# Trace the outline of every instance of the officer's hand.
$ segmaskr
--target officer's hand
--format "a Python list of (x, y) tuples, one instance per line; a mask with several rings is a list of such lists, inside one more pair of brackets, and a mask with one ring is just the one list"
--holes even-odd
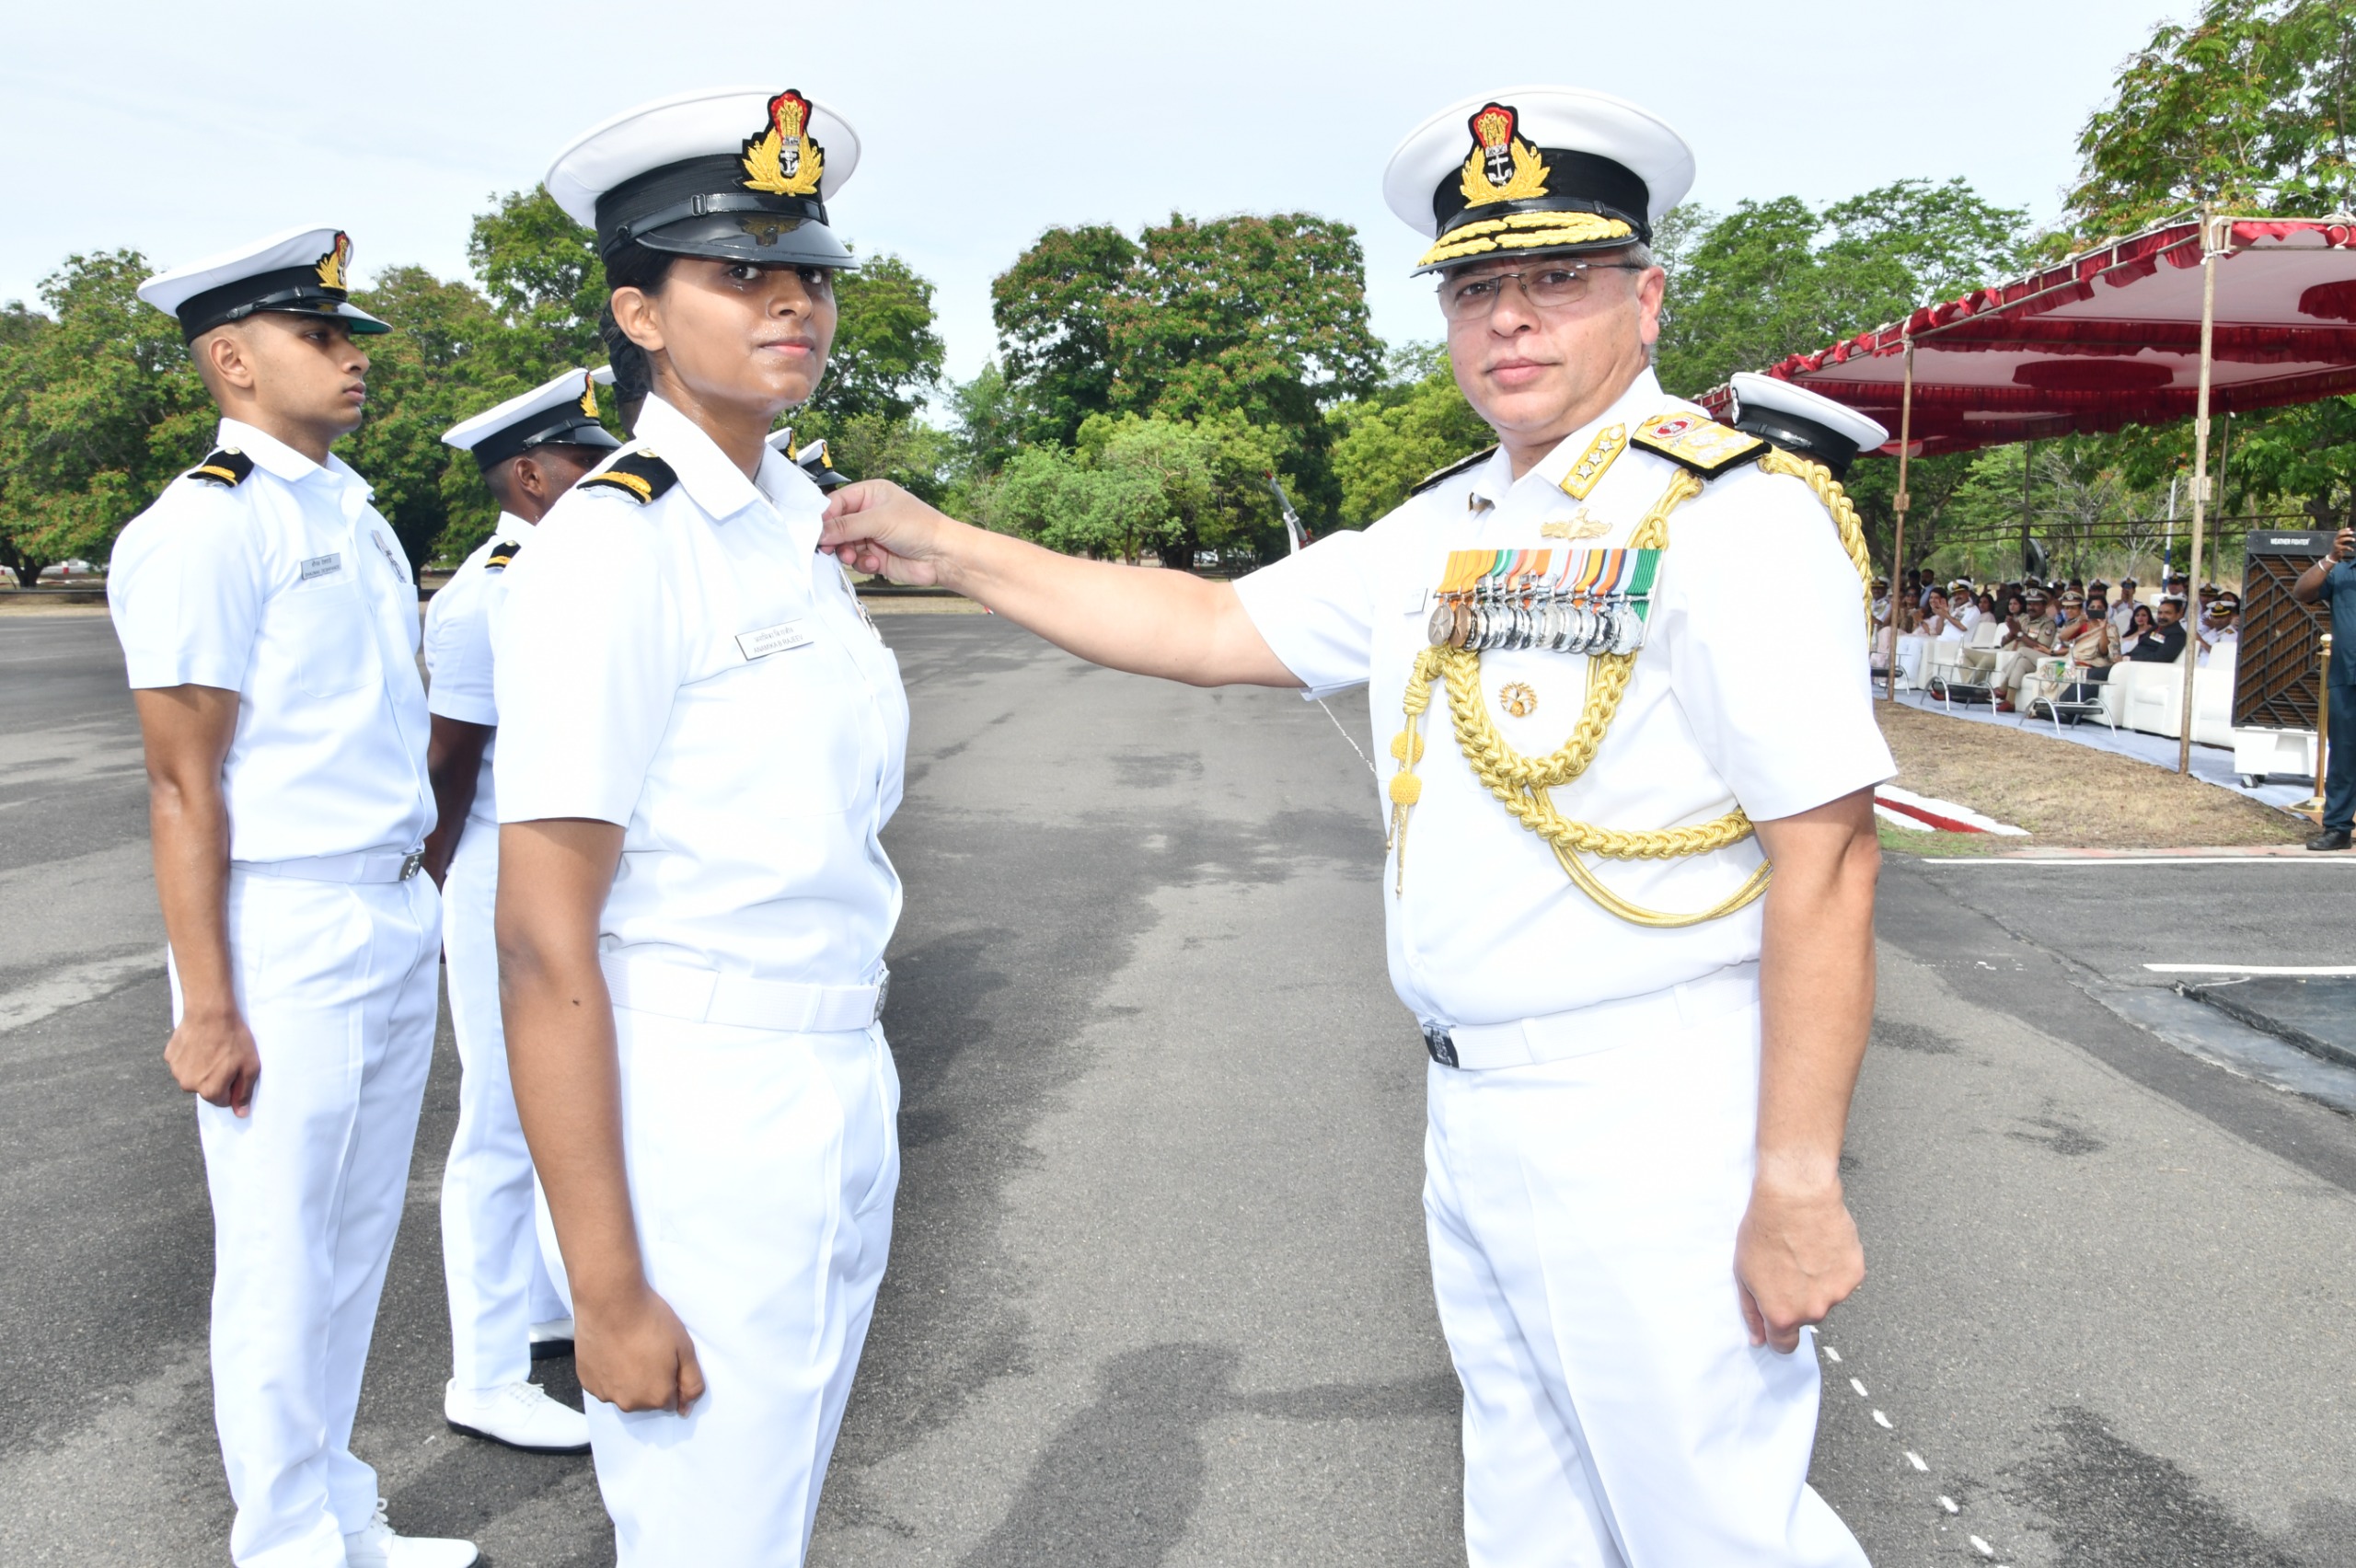
[(1796, 1349), (1802, 1328), (1819, 1322), (1863, 1282), (1865, 1272), (1862, 1246), (1836, 1181), (1822, 1188), (1795, 1191), (1757, 1184), (1738, 1234), (1735, 1269), (1741, 1306), (1752, 1344), (1772, 1343), (1778, 1352), (1788, 1354)]
[(944, 536), (953, 521), (890, 481), (870, 480), (844, 487), (829, 498), (819, 548), (834, 554), (845, 567), (907, 585), (930, 586), (940, 580)]
[(583, 1389), (625, 1412), (670, 1411), (685, 1416), (706, 1389), (691, 1338), (673, 1309), (653, 1290), (643, 1286), (617, 1306), (600, 1307), (576, 1297), (575, 1364)]
[(217, 1106), (228, 1106), (237, 1117), (247, 1116), (260, 1073), (260, 1056), (250, 1032), (234, 1007), (223, 1012), (187, 1011), (167, 1043), (164, 1059), (179, 1087)]
[(2356, 527), (2342, 526), (2338, 532), (2335, 542), (2334, 556), (2337, 560), (2347, 561), (2356, 558)]

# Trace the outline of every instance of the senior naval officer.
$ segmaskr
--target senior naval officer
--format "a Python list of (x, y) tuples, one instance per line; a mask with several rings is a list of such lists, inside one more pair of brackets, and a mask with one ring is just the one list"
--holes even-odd
[(499, 854), (494, 766), (498, 711), (494, 686), (493, 625), (507, 571), (559, 497), (621, 444), (600, 423), (596, 386), (612, 382), (611, 371), (574, 368), (452, 427), (442, 439), (473, 456), (502, 512), (491, 537), (471, 553), (431, 602), (423, 633), (432, 727), (429, 766), (440, 822), (426, 844), (425, 869), (443, 887), (450, 1007), (462, 1068), (457, 1124), (445, 1172), (441, 1214), (444, 1260), (453, 1332), (453, 1375), (445, 1389), (445, 1418), (460, 1432), (537, 1452), (586, 1452), (586, 1419), (528, 1380), (534, 1351), (571, 1341), (570, 1315), (544, 1262), (535, 1215), (534, 1172), (514, 1105), (501, 1020), (493, 924)]
[(124, 529), (112, 556), (108, 592), (145, 741), (156, 880), (169, 940), (175, 1025), (166, 1057), (180, 1086), (193, 1091), (216, 1234), (211, 1343), (217, 1434), (237, 1511), (229, 1547), (239, 1565), (458, 1568), (477, 1556), (471, 1543), (397, 1537), (384, 1516), (374, 1471), (348, 1448), (364, 1367), (402, 1204), (435, 1022), (440, 909), (433, 881), (417, 874), (435, 813), (426, 769), (428, 715), (417, 667), (417, 594), (408, 564), (363, 478), (329, 449), (361, 423), (369, 359), (355, 339), (391, 329), (349, 302), (350, 240), (326, 227), (296, 229), (145, 281), (139, 297), (178, 317), (204, 385), (222, 412), (216, 448)]
[[(1872, 717), (1864, 655), (1863, 539), (1829, 472), (1665, 395), (1646, 364), (1665, 287), (1646, 236), (1691, 184), (1690, 151), (1657, 118), (1600, 93), (1531, 86), (1452, 105), (1405, 138), (1384, 181), (1391, 206), (1426, 236), (1456, 379), (1501, 443), (1438, 474), (1369, 530), (1340, 532), (1232, 585), (1068, 559), (953, 522), (886, 484), (853, 485), (830, 502), (826, 541), (849, 563), (912, 582), (945, 582), (1096, 663), (1207, 685), (1242, 682), (1329, 692), (1365, 683), (1394, 768), (1384, 894), (1392, 982), (1421, 1022), (1428, 1054), (1427, 1229), (1439, 1310), (1463, 1388), (1466, 1536), (1475, 1568), (1610, 1564), (1859, 1564), (1852, 1534), (1806, 1483), (1819, 1389), (1808, 1330), (1864, 1277), (1836, 1162), (1872, 1010), (1872, 898), (1878, 858), (1870, 788), (1895, 772)], [(1758, 657), (1754, 605), (1761, 592), (1792, 610), (1776, 660)]]
[(888, 1252), (898, 1172), (896, 1076), (878, 1020), (901, 886), (878, 836), (901, 798), (907, 709), (895, 663), (819, 541), (825, 499), (804, 470), (766, 442), (777, 417), (817, 387), (835, 328), (834, 276), (852, 264), (827, 209), (859, 156), (851, 127), (798, 90), (724, 89), (664, 99), (596, 127), (559, 156), (546, 180), (558, 204), (596, 231), (616, 319), (652, 373), (631, 444), (568, 493), (508, 572), (497, 661), (500, 966), (514, 1090), (571, 1284), (593, 1451), (623, 1564), (799, 1564)]

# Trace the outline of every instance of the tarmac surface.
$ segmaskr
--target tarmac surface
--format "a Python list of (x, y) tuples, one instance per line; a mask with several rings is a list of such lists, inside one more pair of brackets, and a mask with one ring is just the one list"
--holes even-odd
[[(1091, 670), (987, 617), (887, 616), (915, 712), (907, 803), (886, 839), (909, 887), (886, 1020), (906, 1088), (897, 1245), (826, 1496), (812, 1562), (1059, 1568), (1461, 1562), (1455, 1387), (1430, 1302), (1418, 1200), (1423, 1053), (1382, 973), (1380, 817), (1362, 698), (1321, 709), (1283, 692), (1201, 693)], [(1891, 858), (1882, 882), (1879, 1015), (1844, 1161), (1873, 1274), (1823, 1332), (1824, 1412), (1813, 1479), (1882, 1564), (2345, 1564), (2356, 1558), (2356, 1123), (2317, 1101), (2356, 1104), (2356, 1079), (2177, 996), (2143, 963), (2346, 964), (2356, 943), (2356, 866), (1939, 865)], [(16, 1087), (0, 1112), (0, 1562), (150, 1565), (225, 1562), (229, 1508), (212, 1437), (204, 1343), (211, 1234), (191, 1117), (158, 1060), (168, 1020), (135, 728), (103, 617), (0, 615), (0, 1057)], [(493, 1568), (612, 1561), (588, 1461), (520, 1455), (449, 1434), (438, 1412), (449, 1350), (434, 1210), (456, 1090), (445, 1024), (356, 1435), (404, 1531), (473, 1535)], [(577, 1397), (562, 1359), (540, 1364), (553, 1392)]]

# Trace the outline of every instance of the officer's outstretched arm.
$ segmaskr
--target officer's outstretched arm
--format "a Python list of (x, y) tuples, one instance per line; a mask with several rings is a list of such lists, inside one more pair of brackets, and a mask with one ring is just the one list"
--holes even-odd
[(236, 1001), (225, 905), (230, 863), (230, 826), (221, 772), (236, 730), (239, 693), (217, 687), (186, 685), (133, 690), (149, 778), (153, 858), (160, 904), (181, 988), (182, 1012), (166, 1050), (166, 1062), (181, 1088), (245, 1116), (260, 1073), (260, 1054)]
[(575, 1363), (583, 1388), (625, 1411), (672, 1410), (684, 1415), (705, 1390), (693, 1343), (680, 1321), (645, 1278), (623, 1156), (618, 1068), (612, 1009), (596, 951), (598, 922), (619, 859), (623, 828), (586, 819), (557, 819), (502, 824), (495, 924), (503, 1021), (517, 1110), (559, 1238), (575, 1308)]
[(1880, 853), (1869, 788), (1794, 815), (1754, 824), (1761, 847), (1775, 868), (1764, 904), (1761, 968), (1761, 1051), (1756, 1177), (1737, 1244), (1736, 1274), (1752, 1339), (1788, 1353), (1796, 1347), (1802, 1327), (1819, 1321), (1863, 1282), (1862, 1245), (1843, 1198), (1839, 1162), (1854, 1089), (1871, 1027), (1875, 983), (1873, 917)]
[(848, 567), (907, 584), (948, 586), (1082, 658), (1104, 666), (1203, 686), (1246, 684), (1297, 688), (1302, 684), (1276, 657), (1251, 620), (1231, 585), (1175, 571), (1142, 570), (1066, 556), (953, 520), (887, 481), (869, 481), (844, 488), (831, 499), (821, 544)]

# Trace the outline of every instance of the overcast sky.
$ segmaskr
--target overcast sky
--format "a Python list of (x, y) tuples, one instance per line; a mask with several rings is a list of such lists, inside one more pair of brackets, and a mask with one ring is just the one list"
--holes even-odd
[(1461, 96), (1541, 80), (1592, 86), (1640, 102), (1680, 129), (1698, 155), (1696, 200), (1713, 208), (1790, 192), (1823, 203), (1900, 178), (1967, 176), (1984, 195), (2050, 220), (2075, 167), (2074, 138), (2124, 57), (2185, 0), (1932, 0), (1597, 6), (1572, 0), (1487, 6), (1204, 1), (1182, 6), (1050, 2), (752, 5), (399, 1), (380, 6), (24, 2), (0, 63), (0, 298), (27, 297), (69, 252), (128, 246), (172, 265), (303, 221), (346, 227), (361, 276), (398, 262), (463, 276), (468, 220), (495, 193), (536, 184), (555, 151), (587, 126), (647, 98), (710, 85), (793, 86), (834, 107), (858, 130), (865, 150), (830, 215), (862, 252), (896, 251), (933, 281), (953, 375), (969, 376), (994, 350), (987, 284), (1046, 225), (1110, 221), (1130, 230), (1170, 214), (1307, 210), (1356, 224), (1367, 253), (1374, 328), (1389, 340), (1438, 336), (1428, 283), (1405, 277), (1423, 243), (1382, 206), (1380, 175), (1397, 139), (1431, 111)]

